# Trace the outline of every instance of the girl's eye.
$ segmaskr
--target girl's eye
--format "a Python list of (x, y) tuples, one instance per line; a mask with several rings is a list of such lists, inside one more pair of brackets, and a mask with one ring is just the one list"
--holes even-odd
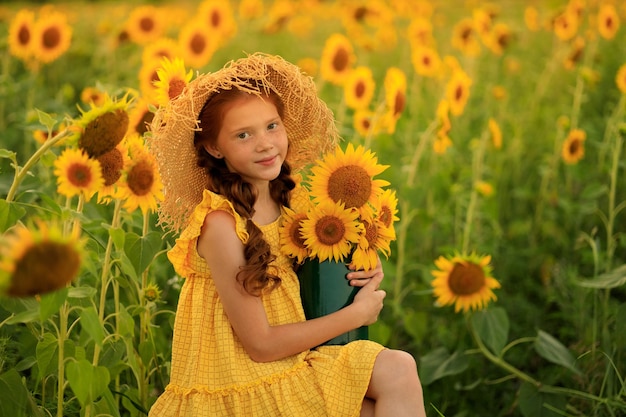
[(237, 135), (237, 138), (242, 139), (246, 139), (248, 137), (248, 133), (246, 132), (242, 132)]
[(278, 127), (278, 123), (274, 122), (275, 123), (270, 123), (268, 126), (268, 130), (272, 130), (277, 128)]

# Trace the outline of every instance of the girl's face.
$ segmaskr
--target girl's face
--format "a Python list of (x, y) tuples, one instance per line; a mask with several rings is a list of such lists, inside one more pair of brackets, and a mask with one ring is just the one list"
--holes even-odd
[(225, 108), (221, 128), (215, 144), (206, 146), (206, 150), (216, 158), (224, 158), (229, 171), (239, 173), (246, 182), (260, 186), (278, 177), (287, 154), (288, 144), (286, 130), (275, 106), (268, 98), (264, 99), (253, 95), (237, 98)]

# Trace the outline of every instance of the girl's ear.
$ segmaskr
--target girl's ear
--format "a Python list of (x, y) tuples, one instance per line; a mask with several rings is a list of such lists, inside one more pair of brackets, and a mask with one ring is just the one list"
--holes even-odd
[(204, 144), (204, 149), (212, 156), (217, 159), (219, 159), (223, 158), (223, 156), (216, 147), (210, 144)]

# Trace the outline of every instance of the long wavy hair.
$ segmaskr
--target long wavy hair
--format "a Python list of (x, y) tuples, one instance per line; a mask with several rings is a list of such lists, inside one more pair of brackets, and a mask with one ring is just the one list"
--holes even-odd
[[(215, 93), (207, 99), (199, 115), (200, 130), (195, 132), (194, 143), (198, 158), (198, 166), (205, 169), (208, 175), (207, 189), (223, 196), (231, 202), (235, 210), (245, 220), (249, 238), (244, 247), (245, 266), (241, 267), (236, 278), (249, 294), (258, 296), (267, 288), (272, 290), (281, 284), (281, 279), (270, 271), (269, 264), (276, 258), (271, 253), (269, 245), (263, 236), (262, 232), (252, 220), (257, 194), (255, 187), (246, 181), (237, 173), (229, 171), (224, 159), (213, 158), (205, 149), (205, 144), (215, 144), (222, 125), (223, 118), (230, 104), (235, 100), (242, 97), (248, 97), (250, 93), (235, 88)], [(289, 193), (295, 186), (288, 163), (284, 162), (278, 177), (270, 182), (270, 195), (279, 205), (289, 207)], [(264, 92), (263, 97), (274, 104), (281, 119), (284, 115), (284, 105), (276, 93), (259, 85), (254, 81), (247, 81), (251, 86)]]

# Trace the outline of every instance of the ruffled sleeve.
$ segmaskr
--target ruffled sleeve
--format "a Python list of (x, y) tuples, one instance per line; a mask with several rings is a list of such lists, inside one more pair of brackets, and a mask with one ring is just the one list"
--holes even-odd
[(234, 217), (236, 225), (236, 233), (242, 243), (246, 243), (249, 237), (246, 227), (245, 221), (235, 210), (231, 202), (222, 196), (205, 189), (202, 201), (197, 205), (192, 214), (188, 225), (183, 231), (173, 247), (167, 255), (175, 270), (181, 276), (187, 278), (191, 277), (199, 273), (205, 272), (206, 262), (197, 254), (197, 240), (200, 234), (205, 218), (207, 214), (217, 210), (225, 211), (229, 213)]

